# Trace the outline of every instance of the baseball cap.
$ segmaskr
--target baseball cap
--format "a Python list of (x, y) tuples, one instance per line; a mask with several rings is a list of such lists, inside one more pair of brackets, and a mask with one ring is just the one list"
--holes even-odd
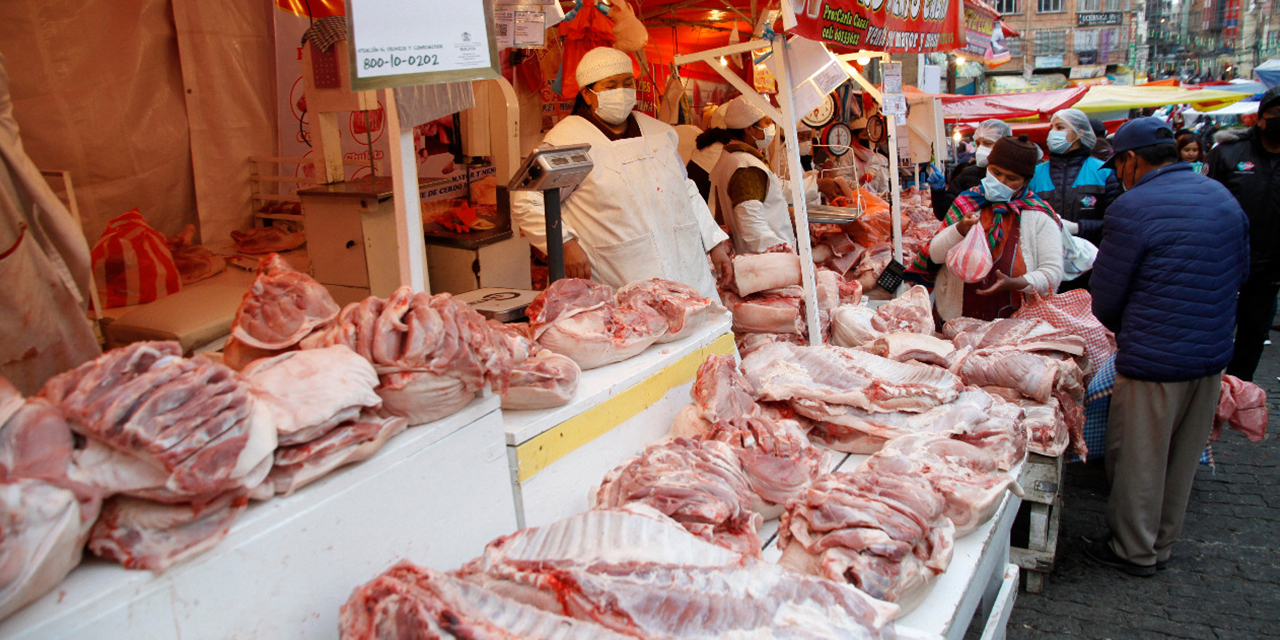
[(1157, 117), (1142, 117), (1124, 123), (1115, 134), (1112, 142), (1113, 148), (1113, 155), (1102, 166), (1109, 169), (1114, 168), (1114, 162), (1119, 154), (1129, 151), (1159, 144), (1175, 145), (1176, 141), (1172, 130), (1167, 123)]
[(1280, 86), (1276, 86), (1265, 92), (1259, 104), (1258, 113), (1259, 117), (1269, 108), (1274, 106), (1278, 103), (1280, 103)]

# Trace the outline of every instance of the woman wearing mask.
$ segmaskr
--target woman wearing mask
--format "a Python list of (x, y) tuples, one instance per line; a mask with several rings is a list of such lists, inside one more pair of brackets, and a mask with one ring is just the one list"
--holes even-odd
[[(550, 130), (544, 138), (545, 145), (589, 144), (593, 168), (579, 187), (561, 192), (565, 267), (567, 277), (588, 278), (616, 288), (637, 280), (660, 278), (686, 283), (710, 298), (716, 294), (715, 281), (707, 264), (708, 254), (716, 269), (727, 274), (730, 267), (726, 236), (715, 223), (695, 184), (688, 179), (678, 152), (678, 137), (672, 127), (633, 110), (637, 98), (630, 56), (609, 47), (599, 47), (588, 52), (577, 65), (576, 78), (581, 89), (573, 113)], [(541, 192), (518, 192), (512, 195), (512, 216), (534, 245), (546, 251), (546, 230)]]
[(1193, 170), (1203, 175), (1208, 175), (1208, 165), (1204, 162), (1205, 156), (1201, 145), (1199, 137), (1191, 133), (1186, 133), (1179, 136), (1176, 141), (1179, 160), (1191, 163)]
[(768, 166), (764, 153), (775, 136), (776, 128), (770, 119), (744, 96), (740, 96), (726, 104), (725, 125), (732, 140), (726, 144), (718, 162), (710, 175), (720, 214), (728, 225), (735, 252), (739, 254), (760, 253), (779, 244), (785, 244), (794, 249), (796, 240), (786, 197), (787, 187)]
[(960, 163), (955, 167), (945, 189), (932, 188), (931, 201), (935, 215), (940, 220), (944, 220), (956, 196), (977, 185), (985, 176), (989, 155), (996, 142), (1002, 138), (1011, 135), (1011, 129), (1007, 123), (997, 119), (989, 119), (979, 124), (974, 131), (973, 138), (976, 148), (972, 162)]
[[(1024, 135), (1017, 138), (1004, 137), (995, 144), (987, 156), (987, 174), (979, 186), (957, 197), (946, 217), (947, 226), (937, 233), (927, 248), (929, 261), (942, 266), (936, 280), (935, 295), (937, 311), (942, 320), (963, 316), (987, 320), (1008, 317), (1022, 305), (1024, 293), (1052, 294), (1060, 283), (1063, 271), (1063, 248), (1060, 222), (1050, 207), (1025, 186), (1034, 173), (1039, 153), (1035, 145)], [(994, 267), (982, 282), (967, 284), (947, 268), (946, 259), (948, 251), (962, 240), (975, 224), (983, 229), (994, 260)]]
[[(1078, 109), (1065, 109), (1054, 114), (1050, 126), (1047, 143), (1050, 153), (1048, 161), (1038, 166), (1028, 187), (1051, 206), (1060, 217), (1067, 231), (1096, 245), (1101, 243), (1102, 221), (1106, 209), (1122, 191), (1113, 171), (1103, 168), (1103, 161), (1091, 155), (1097, 139), (1087, 115)], [(1087, 288), (1089, 276), (1088, 272), (1064, 284), (1064, 290)]]

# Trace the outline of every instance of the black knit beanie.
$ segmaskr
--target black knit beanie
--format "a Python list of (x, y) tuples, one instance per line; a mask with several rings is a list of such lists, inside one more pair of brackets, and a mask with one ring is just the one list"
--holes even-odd
[(1008, 171), (1016, 173), (1030, 179), (1034, 174), (1040, 155), (1035, 144), (1029, 141), (1028, 135), (1023, 134), (1015, 138), (1011, 136), (1005, 136), (996, 142), (988, 157), (988, 165), (996, 165)]

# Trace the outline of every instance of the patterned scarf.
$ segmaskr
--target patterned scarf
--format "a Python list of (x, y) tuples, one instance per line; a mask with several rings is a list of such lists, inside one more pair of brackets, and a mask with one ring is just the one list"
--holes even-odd
[[(993, 224), (986, 232), (989, 247), (993, 249), (998, 246), (1003, 239), (1004, 231), (1002, 223), (1004, 214), (1012, 213), (1018, 221), (1024, 211), (1037, 210), (1047, 215), (1061, 228), (1061, 220), (1052, 207), (1024, 186), (1008, 203), (996, 203), (987, 201), (980, 185), (958, 196), (945, 216), (944, 225), (938, 233), (956, 224), (967, 214), (973, 212), (981, 212), (988, 204), (993, 206)], [(935, 273), (942, 266), (931, 262), (927, 244), (918, 253), (911, 265), (911, 270), (921, 273)]]

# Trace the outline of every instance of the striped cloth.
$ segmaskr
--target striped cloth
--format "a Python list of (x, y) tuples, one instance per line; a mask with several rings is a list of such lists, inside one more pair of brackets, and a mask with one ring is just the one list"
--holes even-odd
[[(1082, 431), (1090, 460), (1101, 459), (1105, 453), (1105, 443), (1110, 401), (1116, 378), (1115, 353), (1113, 352), (1098, 366), (1087, 388), (1084, 401), (1085, 423)], [(1200, 464), (1214, 466), (1211, 445), (1207, 445), (1200, 459)], [(1079, 457), (1074, 454), (1070, 454), (1067, 462), (1079, 462)]]

